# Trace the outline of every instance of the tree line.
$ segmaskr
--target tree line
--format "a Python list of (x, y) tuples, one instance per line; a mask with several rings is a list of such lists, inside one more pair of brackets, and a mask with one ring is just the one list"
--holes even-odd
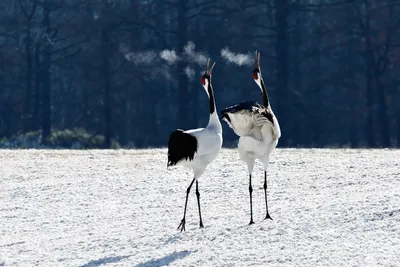
[[(261, 93), (251, 78), (253, 56), (256, 50), (261, 51), (261, 67), (274, 111), (280, 122), (282, 134), (278, 147), (315, 147), (332, 146), (361, 147), (400, 147), (400, 65), (400, 1), (396, 0), (195, 0), (3, 0), (0, 4), (0, 139), (39, 130), (43, 141), (57, 129), (83, 129), (91, 134), (104, 136), (104, 147), (110, 147), (114, 138), (123, 146), (135, 147), (166, 146), (170, 132), (177, 128), (186, 129), (205, 126), (208, 120), (208, 101), (199, 81), (208, 57), (217, 62), (213, 75), (213, 81), (217, 110), (244, 100), (261, 101)], [(238, 137), (224, 124), (224, 146), (234, 146)]]

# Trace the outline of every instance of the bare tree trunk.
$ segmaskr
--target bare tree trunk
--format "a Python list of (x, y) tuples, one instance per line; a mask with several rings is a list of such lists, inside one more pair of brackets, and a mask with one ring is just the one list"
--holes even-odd
[[(198, 83), (198, 76), (194, 77), (195, 80), (192, 83), (193, 96), (194, 96), (192, 100), (193, 100), (193, 105), (194, 109), (193, 112), (193, 116), (192, 118), (194, 123), (194, 127), (199, 127), (200, 124), (199, 117), (200, 104), (199, 101), (200, 97), (200, 93), (204, 93), (200, 90), (199, 91), (199, 86), (195, 86), (199, 83), (196, 84), (197, 81)], [(195, 73), (200, 73), (201, 70), (200, 69), (196, 64), (194, 67)]]
[[(400, 148), (400, 116), (399, 115), (397, 121), (397, 147)], [(397, 114), (400, 114), (400, 111), (399, 109), (399, 113)]]
[(387, 113), (387, 105), (385, 97), (384, 86), (382, 86), (381, 78), (380, 77), (379, 72), (375, 74), (376, 83), (376, 87), (378, 95), (379, 111), (379, 119), (381, 126), (382, 141), (382, 145), (387, 148), (391, 146), (390, 130), (388, 114)]
[(277, 67), (276, 76), (276, 89), (278, 93), (278, 110), (277, 115), (279, 119), (282, 130), (282, 137), (279, 142), (280, 142), (281, 146), (288, 146), (288, 140), (285, 136), (285, 131), (291, 127), (288, 127), (289, 122), (287, 119), (287, 112), (284, 107), (290, 107), (290, 102), (288, 92), (288, 35), (287, 37), (289, 11), (288, 6), (288, 0), (275, 0), (275, 6), (276, 10), (275, 17), (276, 26), (277, 30), (276, 43), (275, 43)]
[[(178, 67), (178, 71), (179, 75), (178, 75), (179, 107), (178, 111), (181, 125), (182, 129), (187, 129), (190, 124), (189, 119), (190, 119), (189, 115), (188, 106), (189, 99), (188, 94), (188, 78), (184, 71), (186, 66), (185, 62), (179, 61)], [(188, 9), (187, 4), (188, 4), (187, 0), (180, 0), (178, 6), (178, 43), (180, 52), (183, 52), (183, 48), (187, 42), (187, 15)]]
[[(39, 116), (41, 107), (41, 80), (42, 68), (40, 60), (40, 44), (38, 41), (35, 46), (35, 75), (35, 94), (34, 101), (33, 120), (37, 122), (41, 120)], [(35, 125), (34, 128), (36, 130), (39, 128)]]
[[(347, 88), (348, 92), (350, 116), (349, 130), (348, 135), (349, 133), (350, 147), (354, 148), (358, 147), (358, 139), (357, 141), (358, 130), (357, 130), (359, 126), (357, 122), (359, 121), (359, 115), (355, 106), (356, 102), (357, 96), (355, 96), (355, 91), (353, 86), (350, 86)], [(348, 73), (348, 79), (351, 81), (355, 81), (354, 72), (353, 73), (351, 69), (345, 69)], [(352, 50), (348, 48), (348, 58), (350, 59), (352, 55)]]
[[(294, 34), (294, 38), (293, 42), (297, 45), (294, 46), (294, 54), (292, 60), (294, 62), (293, 75), (294, 87), (298, 92), (302, 92), (302, 85), (303, 79), (301, 69), (300, 67), (301, 61), (302, 36), (303, 22), (304, 20), (303, 13), (297, 12), (295, 17), (296, 21), (296, 28)], [(293, 135), (293, 145), (299, 144), (303, 140), (304, 132), (304, 128), (302, 125), (298, 130), (297, 134)]]
[(367, 0), (365, 3), (366, 20), (365, 25), (365, 37), (366, 45), (365, 58), (366, 68), (365, 73), (366, 83), (367, 91), (366, 89), (367, 99), (367, 119), (365, 127), (367, 139), (367, 145), (370, 147), (374, 147), (376, 146), (374, 134), (373, 109), (373, 93), (372, 76), (372, 72), (373, 56), (372, 44), (371, 46), (370, 20), (368, 12), (369, 12), (369, 4)]
[(111, 148), (111, 137), (112, 133), (111, 128), (111, 104), (110, 83), (110, 79), (109, 52), (109, 32), (104, 26), (101, 30), (102, 52), (102, 71), (104, 91), (104, 107), (105, 129), (105, 134), (104, 132), (105, 139), (104, 148)]
[[(30, 130), (32, 127), (31, 122), (32, 124), (32, 113), (31, 109), (32, 91), (33, 69), (32, 43), (31, 33), (32, 23), (32, 19), (36, 11), (37, 4), (37, 0), (30, 1), (26, 6), (22, 0), (19, 0), (19, 4), (22, 11), (26, 19), (26, 35), (25, 39), (26, 67), (27, 68), (26, 72), (26, 90), (24, 108), (23, 112), (25, 121), (24, 122), (23, 128), (25, 132)], [(30, 3), (32, 3), (32, 7), (30, 9)]]
[(367, 118), (365, 128), (367, 140), (367, 143), (368, 147), (374, 147), (376, 146), (374, 134), (373, 110), (373, 89), (372, 85), (371, 68), (369, 61), (367, 58), (365, 74), (366, 81), (367, 107), (366, 111), (367, 113)]
[(31, 107), (32, 83), (32, 64), (33, 64), (31, 48), (31, 33), (30, 24), (28, 24), (27, 28), (26, 45), (25, 50), (26, 48), (26, 60), (27, 68), (26, 87), (26, 91), (24, 109), (24, 118), (25, 116), (24, 130), (25, 132), (30, 130), (30, 124), (32, 115), (31, 114)]
[(51, 49), (50, 30), (50, 9), (49, 4), (47, 1), (43, 3), (44, 14), (43, 25), (46, 30), (45, 44), (45, 48), (43, 52), (43, 63), (42, 82), (43, 80), (42, 87), (42, 142), (46, 143), (46, 139), (47, 139), (51, 132), (51, 105), (50, 101), (51, 97), (51, 83), (50, 79), (51, 71), (50, 73), (51, 61)]

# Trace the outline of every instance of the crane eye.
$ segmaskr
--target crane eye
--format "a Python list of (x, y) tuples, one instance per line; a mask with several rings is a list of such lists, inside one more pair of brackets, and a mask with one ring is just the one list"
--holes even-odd
[(201, 81), (203, 85), (206, 85), (206, 80), (204, 76), (202, 78), (201, 76)]
[(253, 72), (253, 77), (255, 80), (259, 80), (258, 79), (259, 76), (257, 71), (255, 69)]

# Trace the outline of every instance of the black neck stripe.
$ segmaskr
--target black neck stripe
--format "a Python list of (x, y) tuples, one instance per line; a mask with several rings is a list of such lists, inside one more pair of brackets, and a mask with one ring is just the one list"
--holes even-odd
[(263, 103), (264, 107), (268, 107), (269, 105), (269, 99), (266, 88), (264, 84), (264, 82), (262, 78), (261, 79), (261, 84), (263, 96)]
[(210, 114), (211, 114), (215, 112), (215, 102), (213, 90), (211, 83), (210, 81), (208, 85), (208, 90), (210, 101)]

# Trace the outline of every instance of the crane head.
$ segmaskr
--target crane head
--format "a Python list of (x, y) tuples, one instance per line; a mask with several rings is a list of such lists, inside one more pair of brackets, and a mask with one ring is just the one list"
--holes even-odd
[(261, 77), (260, 60), (260, 52), (256, 51), (254, 66), (253, 72), (252, 75), (255, 82), (260, 86), (261, 86)]
[(260, 64), (260, 54), (257, 50), (256, 52), (254, 65), (253, 76), (254, 80), (258, 80), (259, 79), (261, 75)]
[(209, 83), (210, 85), (211, 79), (211, 73), (215, 65), (215, 62), (213, 63), (211, 67), (209, 67), (210, 63), (210, 58), (209, 58), (207, 63), (206, 70), (202, 77), (201, 76), (201, 81), (204, 88), (207, 90)]

